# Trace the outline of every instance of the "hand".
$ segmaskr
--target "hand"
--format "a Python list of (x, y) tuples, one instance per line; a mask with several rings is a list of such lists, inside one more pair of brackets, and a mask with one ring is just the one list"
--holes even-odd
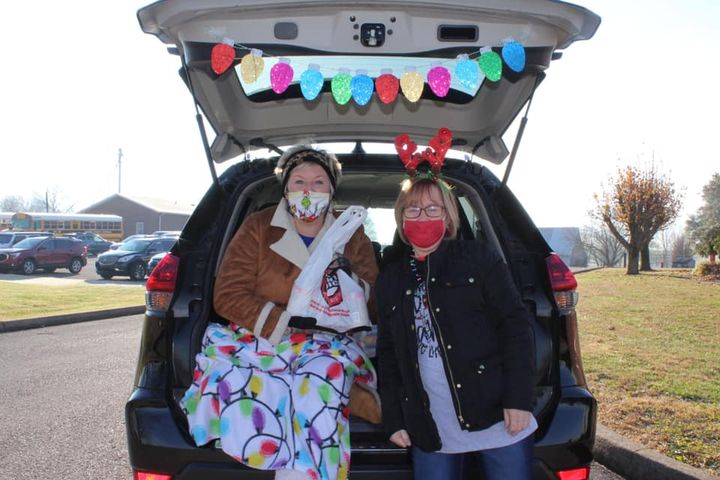
[(396, 445), (403, 448), (407, 448), (411, 446), (410, 438), (405, 428), (397, 431), (390, 436), (389, 440)]
[(336, 257), (331, 263), (330, 267), (336, 268), (344, 271), (348, 276), (352, 276), (351, 265), (350, 260), (343, 256)]
[(531, 417), (531, 413), (527, 411), (515, 409), (504, 409), (504, 424), (507, 432), (514, 436), (529, 426)]
[(316, 327), (317, 321), (315, 318), (311, 317), (296, 316), (292, 316), (288, 322), (288, 326), (290, 327), (302, 329), (311, 329)]

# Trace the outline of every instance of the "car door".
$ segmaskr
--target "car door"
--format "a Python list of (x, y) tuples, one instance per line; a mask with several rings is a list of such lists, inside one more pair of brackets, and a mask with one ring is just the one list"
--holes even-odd
[(49, 238), (43, 241), (37, 246), (35, 256), (36, 264), (38, 267), (45, 266), (50, 266), (55, 264), (56, 253), (55, 250), (55, 239)]

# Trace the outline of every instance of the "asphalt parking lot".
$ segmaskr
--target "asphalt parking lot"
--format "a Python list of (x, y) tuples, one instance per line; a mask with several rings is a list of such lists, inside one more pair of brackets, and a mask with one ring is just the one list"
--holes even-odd
[(98, 275), (95, 270), (95, 262), (98, 257), (88, 257), (88, 263), (83, 268), (79, 274), (73, 275), (66, 269), (58, 269), (51, 273), (40, 270), (31, 275), (25, 275), (14, 273), (0, 273), (0, 280), (13, 281), (28, 283), (52, 285), (65, 284), (69, 282), (80, 282), (95, 285), (107, 285), (120, 286), (125, 285), (134, 286), (142, 283), (131, 280), (127, 277), (115, 277), (109, 280), (105, 280)]

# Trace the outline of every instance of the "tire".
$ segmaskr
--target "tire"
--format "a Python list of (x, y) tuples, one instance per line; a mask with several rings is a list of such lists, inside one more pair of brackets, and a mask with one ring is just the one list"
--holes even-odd
[(36, 264), (34, 260), (32, 259), (27, 259), (22, 263), (21, 267), (22, 273), (26, 275), (30, 275), (34, 273), (36, 269)]
[(113, 275), (111, 274), (100, 274), (101, 277), (106, 280), (109, 280), (113, 278)]
[(83, 267), (82, 260), (78, 257), (74, 257), (71, 261), (68, 267), (68, 271), (69, 270), (71, 274), (75, 275), (79, 274)]
[(144, 280), (146, 273), (146, 267), (141, 263), (135, 263), (129, 266), (129, 276), (131, 280), (141, 281)]

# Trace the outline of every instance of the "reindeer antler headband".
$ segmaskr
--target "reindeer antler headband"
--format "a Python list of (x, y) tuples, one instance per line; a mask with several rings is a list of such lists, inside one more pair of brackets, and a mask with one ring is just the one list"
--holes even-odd
[(451, 145), (452, 141), (452, 134), (449, 129), (443, 127), (438, 130), (438, 135), (434, 137), (430, 140), (429, 145), (424, 151), (416, 153), (417, 145), (411, 141), (408, 134), (404, 134), (398, 135), (395, 139), (395, 146), (401, 160), (405, 166), (407, 173), (410, 178), (416, 177), (418, 168), (423, 162), (428, 162), (430, 166), (428, 173), (428, 178), (435, 182), (441, 173), (441, 169), (444, 162), (445, 156)]

